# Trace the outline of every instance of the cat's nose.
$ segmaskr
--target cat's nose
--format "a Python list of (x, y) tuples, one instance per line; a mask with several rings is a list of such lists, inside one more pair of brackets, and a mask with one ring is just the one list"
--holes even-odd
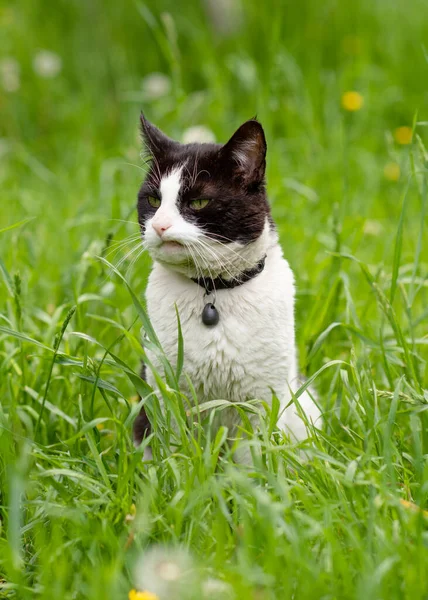
[(166, 231), (171, 227), (171, 223), (159, 222), (153, 222), (152, 225), (159, 237), (162, 237), (165, 232)]

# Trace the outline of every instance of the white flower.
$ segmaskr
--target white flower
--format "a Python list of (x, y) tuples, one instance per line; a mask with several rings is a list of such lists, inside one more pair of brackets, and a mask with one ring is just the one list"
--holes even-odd
[(243, 9), (241, 0), (204, 0), (212, 26), (217, 33), (224, 36), (230, 35), (239, 29), (243, 21)]
[(136, 589), (147, 590), (163, 599), (167, 598), (168, 600), (181, 599), (192, 589), (194, 581), (193, 561), (188, 553), (185, 549), (181, 548), (174, 549), (163, 546), (154, 546), (141, 555), (136, 564), (135, 569), (134, 581)]
[(205, 143), (215, 142), (215, 135), (210, 129), (203, 125), (196, 125), (185, 130), (183, 134), (182, 140), (185, 144), (194, 142)]
[(230, 585), (223, 581), (213, 578), (209, 578), (203, 582), (202, 586), (203, 598), (207, 600), (228, 600), (234, 597), (233, 591)]
[(146, 99), (149, 100), (155, 100), (162, 97), (166, 96), (170, 93), (171, 89), (171, 82), (168, 76), (162, 73), (155, 72), (148, 75), (143, 79), (142, 84), (142, 89)]
[(101, 288), (100, 293), (101, 296), (106, 297), (110, 296), (114, 293), (115, 289), (113, 282), (109, 281), (111, 282), (108, 282)]
[(20, 66), (17, 60), (11, 57), (7, 57), (0, 61), (0, 84), (3, 89), (7, 92), (16, 92), (20, 87)]
[(257, 68), (253, 60), (233, 54), (228, 57), (226, 62), (227, 66), (233, 73), (238, 80), (249, 90), (255, 89), (258, 83), (258, 79)]
[(366, 220), (364, 224), (363, 229), (364, 234), (368, 235), (377, 236), (381, 234), (383, 230), (383, 227), (381, 222), (374, 220), (368, 220), (370, 219)]
[(33, 64), (33, 68), (36, 74), (44, 78), (54, 78), (61, 72), (62, 68), (62, 61), (61, 57), (57, 54), (48, 50), (41, 50), (34, 55)]

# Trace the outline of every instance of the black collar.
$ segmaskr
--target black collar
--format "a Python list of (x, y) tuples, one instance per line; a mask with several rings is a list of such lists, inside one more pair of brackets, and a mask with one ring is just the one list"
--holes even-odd
[(241, 285), (251, 280), (263, 271), (265, 266), (266, 256), (264, 256), (257, 264), (256, 266), (251, 269), (246, 270), (240, 273), (239, 275), (232, 279), (224, 279), (222, 276), (214, 279), (201, 277), (197, 278), (192, 278), (193, 281), (203, 288), (208, 295), (211, 292), (223, 289), (232, 289)]

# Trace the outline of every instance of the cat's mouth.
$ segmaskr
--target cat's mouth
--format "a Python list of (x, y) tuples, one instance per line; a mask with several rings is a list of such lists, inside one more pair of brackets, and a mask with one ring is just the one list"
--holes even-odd
[(184, 247), (183, 244), (177, 241), (171, 240), (172, 241), (165, 240), (167, 241), (162, 241), (161, 246), (159, 246), (163, 249), (181, 249)]

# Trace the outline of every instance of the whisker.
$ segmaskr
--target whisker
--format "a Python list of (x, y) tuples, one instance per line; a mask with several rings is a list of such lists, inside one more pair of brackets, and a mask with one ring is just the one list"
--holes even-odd
[(130, 240), (141, 238), (141, 234), (139, 233), (133, 233), (123, 238), (119, 239), (114, 241), (112, 241), (111, 245), (116, 245), (120, 244), (125, 243)]
[[(214, 248), (209, 244), (204, 239), (198, 238), (197, 243), (201, 244), (205, 248), (221, 262), (219, 263), (226, 265), (230, 264), (233, 265), (234, 263), (232, 259), (218, 254)], [(236, 255), (240, 258), (241, 258), (240, 254), (235, 252)], [(220, 248), (223, 245), (219, 244)], [(227, 248), (228, 252), (231, 249)]]
[(206, 243), (199, 239), (196, 241), (204, 250), (208, 251), (217, 263), (218, 267), (220, 273), (225, 271), (228, 276), (233, 280), (235, 280), (238, 278), (228, 269), (228, 265), (233, 263), (229, 260), (226, 262), (219, 257), (217, 253)]
[(147, 160), (152, 165), (154, 165), (155, 171), (150, 172), (150, 176), (152, 180), (154, 185), (159, 188), (161, 180), (161, 173), (159, 164), (157, 159), (155, 155), (150, 152), (149, 151), (149, 156)]
[[(122, 165), (132, 166), (142, 171), (146, 174), (147, 172), (147, 168), (142, 167), (139, 165), (133, 163), (127, 162), (123, 162)], [(147, 165), (146, 161), (144, 164)]]
[(110, 221), (125, 223), (130, 224), (131, 224), (139, 226), (140, 225), (138, 222), (121, 219), (113, 218), (107, 220)]
[[(238, 280), (238, 277), (232, 273), (228, 267), (235, 268), (237, 267), (236, 263), (231, 256), (231, 258), (227, 258), (223, 256), (219, 256), (214, 250), (211, 246), (201, 240), (198, 241), (204, 245), (205, 249), (209, 251), (217, 260), (220, 266), (220, 269), (225, 271), (231, 280)], [(247, 260), (238, 253), (231, 251), (240, 259), (238, 260), (243, 260), (249, 264), (249, 265), (253, 266), (253, 263)], [(228, 252), (232, 249), (228, 248)]]
[[(216, 291), (214, 281), (214, 279), (212, 275), (212, 273), (208, 265), (208, 262), (205, 261), (204, 258), (200, 252), (199, 253), (197, 247), (194, 247), (194, 249), (197, 254), (205, 264), (206, 269), (207, 268), (210, 279), (213, 281), (214, 293), (215, 295)], [(207, 290), (207, 286), (205, 278), (201, 269), (201, 276), (204, 284), (205, 290)], [(191, 252), (192, 256), (194, 256), (192, 252), (189, 247), (189, 249)]]
[(196, 274), (198, 278), (200, 275), (203, 279), (203, 273), (198, 262), (197, 257), (193, 251), (194, 249), (196, 253), (196, 249), (192, 248), (189, 244), (185, 243), (184, 245), (189, 252), (190, 254), (196, 270)]
[(196, 278), (202, 277), (205, 287), (205, 280), (201, 269), (200, 269), (198, 261), (190, 245), (186, 243), (184, 243), (185, 246), (191, 256), (193, 264), (195, 268), (196, 276)]
[(145, 251), (146, 249), (143, 245), (137, 253), (136, 256), (134, 256), (128, 267), (126, 271), (126, 276), (130, 275), (131, 272), (133, 268), (138, 260), (142, 255)]
[[(214, 241), (218, 246), (223, 247), (225, 248), (227, 252), (232, 254), (236, 256), (242, 261), (246, 262), (249, 266), (254, 266), (254, 263), (243, 256), (238, 252), (234, 250), (228, 245), (216, 240), (213, 240), (204, 236), (203, 240), (207, 243), (207, 240)], [(233, 264), (233, 262), (231, 259), (231, 264)]]
[[(233, 240), (224, 236), (220, 234), (211, 232), (207, 232), (203, 229), (204, 234), (208, 239), (221, 238), (227, 241), (228, 242), (233, 243), (237, 241)], [(205, 226), (214, 225), (216, 225), (213, 223), (205, 223)], [(216, 241), (218, 240), (213, 240)]]
[(125, 254), (116, 265), (116, 268), (119, 269), (128, 258), (138, 250), (142, 250), (140, 251), (143, 252), (146, 250), (146, 246), (143, 244), (138, 243)]
[(133, 237), (130, 237), (124, 240), (115, 242), (110, 245), (106, 253), (106, 256), (110, 256), (112, 254), (116, 254), (119, 252), (128, 245), (141, 240), (141, 236), (137, 236)]

